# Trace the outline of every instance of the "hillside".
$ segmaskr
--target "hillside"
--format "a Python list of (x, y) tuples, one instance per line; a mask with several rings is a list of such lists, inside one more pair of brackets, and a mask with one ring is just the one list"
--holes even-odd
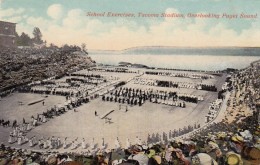
[(28, 83), (34, 81), (42, 80), (50, 77), (59, 76), (71, 71), (76, 70), (87, 68), (94, 65), (95, 62), (88, 56), (82, 52), (69, 51), (65, 51), (61, 49), (52, 49), (45, 48), (41, 49), (1, 49), (0, 56), (1, 56), (0, 65), (0, 91), (8, 90), (17, 86)]

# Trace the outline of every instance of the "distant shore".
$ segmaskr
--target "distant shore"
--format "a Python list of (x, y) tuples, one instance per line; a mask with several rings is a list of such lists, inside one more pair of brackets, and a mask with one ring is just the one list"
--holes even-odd
[(255, 61), (260, 60), (260, 56), (244, 56), (214, 55), (167, 55), (163, 54), (159, 55), (141, 54), (136, 55), (126, 54), (115, 54), (111, 52), (109, 53), (103, 53), (97, 54), (89, 53), (90, 57), (97, 62), (104, 65), (113, 65), (117, 66), (121, 62), (127, 62), (133, 64), (140, 64), (155, 68), (165, 68), (181, 70), (189, 70), (210, 71), (220, 71), (225, 70), (228, 68), (241, 69), (245, 68)]
[(121, 54), (130, 55), (141, 55), (139, 54), (146, 55), (208, 55), (225, 56), (229, 55), (230, 56), (260, 56), (260, 47), (181, 47), (161, 46), (142, 46), (144, 47), (139, 46), (141, 47), (126, 48), (128, 49), (118, 50), (89, 50), (89, 53), (93, 55), (98, 54), (112, 54), (117, 55), (115, 54), (123, 55)]

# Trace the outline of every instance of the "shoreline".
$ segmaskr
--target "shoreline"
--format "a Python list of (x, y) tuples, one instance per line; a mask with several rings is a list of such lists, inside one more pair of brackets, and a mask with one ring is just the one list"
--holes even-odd
[(131, 55), (98, 54), (94, 55), (89, 55), (92, 59), (98, 62), (102, 65), (106, 65), (117, 66), (121, 62), (127, 62), (133, 64), (140, 64), (148, 66), (151, 68), (167, 68), (173, 70), (178, 70), (209, 71), (214, 72), (226, 70), (228, 68), (232, 68), (240, 70), (249, 66), (251, 62), (259, 60), (260, 56), (247, 56), (249, 57), (243, 56), (203, 56), (199, 55), (195, 56), (189, 55), (190, 56), (180, 55), (177, 56), (173, 55)]

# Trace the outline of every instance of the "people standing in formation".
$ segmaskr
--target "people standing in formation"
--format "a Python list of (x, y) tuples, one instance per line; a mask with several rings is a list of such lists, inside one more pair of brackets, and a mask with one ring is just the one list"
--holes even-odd
[[(27, 145), (31, 148), (39, 147), (39, 149), (47, 149), (56, 150), (61, 148), (74, 150), (78, 148), (79, 147), (84, 150), (88, 148), (87, 142), (86, 142), (85, 138), (82, 138), (81, 142), (78, 141), (78, 137), (72, 140), (68, 140), (66, 136), (63, 141), (62, 141), (60, 137), (53, 137), (55, 136), (49, 137), (41, 137), (37, 138), (36, 136), (33, 136), (29, 138), (25, 134), (21, 132), (16, 132), (15, 129), (12, 133), (11, 131), (10, 134), (8, 138), (8, 142), (11, 144), (17, 143), (19, 145)], [(118, 137), (116, 137), (114, 145), (114, 149), (121, 149), (122, 145)], [(148, 143), (148, 141), (144, 143), (137, 135), (134, 143), (133, 141), (133, 145), (134, 144), (140, 145)], [(96, 148), (95, 139), (93, 138), (89, 146), (90, 149), (93, 150)], [(106, 147), (105, 140), (103, 137), (100, 145), (100, 149), (104, 150)], [(125, 147), (128, 148), (131, 146), (131, 143), (128, 137), (126, 140)], [(13, 135), (17, 135), (18, 133), (18, 137), (17, 137)], [(150, 142), (156, 142), (151, 140)]]
[(102, 100), (105, 101), (116, 102), (124, 104), (124, 103), (132, 105), (137, 105), (141, 106), (148, 98), (148, 93), (146, 93), (143, 91), (138, 89), (130, 88), (125, 87), (125, 88), (120, 87), (120, 88), (110, 92), (111, 93), (102, 96)]
[(152, 79), (141, 78), (139, 77), (134, 79), (134, 84), (139, 84), (147, 86), (153, 86), (169, 88), (185, 88), (190, 89), (203, 90), (208, 91), (217, 92), (217, 89), (215, 85), (209, 84), (204, 84), (200, 82), (200, 83), (182, 82), (178, 82), (162, 80)]
[[(62, 141), (60, 137), (53, 137), (55, 136), (45, 138), (43, 137), (38, 138), (38, 140), (35, 136), (28, 138), (27, 135), (27, 124), (23, 124), (23, 128), (22, 125), (18, 125), (12, 132), (11, 131), (7, 141), (11, 144), (16, 143), (19, 145), (26, 145), (26, 143), (29, 147), (33, 147), (37, 146), (41, 149), (59, 149), (63, 147), (63, 149), (72, 149), (74, 150), (80, 146), (83, 150), (87, 148), (87, 143), (83, 137), (82, 142), (78, 142), (78, 138), (69, 141), (67, 137), (65, 137), (63, 141)], [(184, 134), (193, 130), (193, 127), (189, 126), (189, 127), (182, 129), (178, 131), (174, 130), (175, 131), (170, 131), (169, 135), (169, 139)], [(154, 134), (150, 140), (149, 137), (146, 143), (154, 142), (158, 142), (163, 141), (161, 140), (167, 141), (165, 137), (167, 135), (163, 135), (163, 137), (155, 136), (158, 138), (154, 138)], [(116, 138), (115, 143), (116, 148), (121, 148), (122, 145), (118, 138)], [(143, 144), (142, 140), (137, 136), (136, 137), (136, 141), (132, 144), (139, 144), (139, 145)], [(91, 144), (90, 142), (90, 146), (91, 150), (95, 149), (95, 141), (93, 137)], [(126, 147), (130, 147), (131, 144), (129, 139), (127, 138), (125, 145)], [(104, 142), (104, 138), (102, 138), (101, 147), (102, 149), (106, 148), (106, 146)], [(194, 128), (198, 128), (200, 127), (196, 127)], [(24, 122), (26, 123), (25, 119)]]
[(93, 68), (92, 71), (105, 72), (110, 72), (125, 73), (137, 73), (137, 71), (131, 70), (124, 68)]
[[(11, 121), (9, 120), (0, 119), (0, 125), (4, 127), (8, 127), (10, 126), (12, 127), (13, 131), (10, 134), (8, 138), (8, 142), (11, 143), (18, 142), (18, 145), (21, 145), (28, 142), (30, 146), (31, 147), (35, 145), (37, 143), (32, 139), (28, 139), (26, 136), (27, 133), (35, 127), (39, 125), (39, 123), (44, 123), (55, 116), (57, 116), (66, 112), (66, 109), (70, 110), (69, 109), (71, 108), (64, 108), (55, 106), (48, 110), (46, 111), (48, 112), (44, 112), (41, 114), (37, 114), (35, 118), (35, 116), (31, 116), (31, 121), (27, 122), (26, 121), (23, 117), (22, 121), (23, 122), (19, 124), (15, 119), (11, 125)], [(45, 148), (49, 146), (50, 146), (41, 141), (41, 147)], [(58, 144), (54, 146), (51, 147), (53, 148), (57, 148), (57, 146), (60, 146), (60, 139), (58, 139)], [(45, 104), (43, 101), (43, 105)], [(76, 111), (75, 107), (74, 110), (75, 111)], [(49, 143), (53, 143), (53, 140), (52, 142)]]
[(34, 126), (32, 126), (36, 123), (35, 122), (34, 120), (30, 121), (32, 122), (26, 123), (24, 119), (22, 124), (18, 125), (16, 119), (13, 123), (12, 128), (12, 132), (10, 132), (8, 140), (8, 143), (12, 144), (13, 143), (17, 142), (19, 146), (20, 145), (21, 145), (28, 142), (30, 143), (30, 146), (34, 146), (36, 139), (35, 141), (35, 136), (32, 140), (32, 138), (28, 139), (26, 136), (27, 132), (31, 130)]
[(144, 90), (124, 87), (124, 88), (120, 87), (120, 88), (110, 92), (110, 93), (106, 94), (102, 96), (102, 101), (117, 102), (119, 103), (133, 105), (137, 105), (141, 106), (143, 105), (145, 101), (149, 101), (153, 103), (169, 105), (170, 106), (176, 106), (184, 108), (186, 107), (186, 102), (198, 103), (198, 101), (202, 101), (204, 97), (200, 96), (197, 96), (189, 94), (184, 94), (175, 92), (161, 91), (150, 89)]
[[(41, 94), (59, 95), (64, 96), (66, 97), (66, 101), (71, 103), (72, 108), (74, 108), (79, 106), (83, 103), (87, 103), (92, 96), (89, 96), (89, 93), (94, 93), (104, 88), (109, 85), (116, 80), (118, 80), (118, 77), (111, 76), (109, 77), (104, 76), (98, 73), (95, 74), (94, 72), (90, 71), (87, 72), (89, 73), (74, 73), (66, 74), (66, 76), (68, 76), (65, 81), (60, 82), (62, 81), (56, 82), (55, 80), (51, 79), (42, 80), (42, 81), (33, 82), (20, 89), (19, 91), (24, 92), (29, 92)], [(43, 100), (42, 104), (46, 103)], [(98, 95), (94, 95), (95, 98)]]

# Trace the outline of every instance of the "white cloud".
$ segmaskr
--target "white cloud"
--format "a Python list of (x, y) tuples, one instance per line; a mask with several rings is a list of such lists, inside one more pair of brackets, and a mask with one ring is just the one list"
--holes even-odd
[[(50, 19), (42, 17), (25, 17), (26, 21), (25, 23), (17, 24), (17, 30), (19, 33), (25, 32), (31, 35), (33, 27), (39, 27), (43, 35), (43, 39), (49, 43), (53, 43), (60, 46), (64, 44), (79, 45), (82, 43), (86, 43), (89, 49), (124, 49), (128, 47), (154, 45), (177, 46), (257, 46), (260, 41), (260, 23), (252, 23), (251, 29), (243, 30), (240, 34), (220, 21), (209, 27), (209, 19), (198, 18), (194, 19), (188, 18), (184, 19), (178, 18), (173, 18), (161, 19), (162, 21), (158, 23), (154, 23), (150, 24), (149, 28), (143, 26), (134, 21), (131, 21), (127, 19), (117, 18), (110, 22), (105, 22), (95, 18), (86, 17), (83, 10), (79, 9), (72, 9), (62, 16), (65, 16), (60, 20), (58, 25), (56, 19)], [(174, 13), (178, 13), (178, 9), (170, 8), (164, 12)], [(19, 17), (13, 17), (19, 20)]]
[(35, 27), (43, 27), (41, 28), (47, 29), (48, 27), (52, 22), (52, 21), (47, 20), (41, 17), (28, 17), (26, 21), (27, 24), (32, 26)]
[(9, 17), (11, 17), (23, 14), (25, 11), (25, 9), (23, 8), (14, 9), (14, 8), (5, 9), (1, 9), (1, 6), (0, 7), (1, 11), (0, 9), (0, 17), (1, 19)]
[(8, 21), (11, 22), (17, 23), (21, 21), (23, 19), (22, 16), (16, 16), (9, 18)]
[[(180, 46), (256, 46), (259, 41), (260, 35), (259, 26), (254, 25), (249, 29), (238, 35), (233, 29), (229, 28), (223, 24), (219, 23), (212, 27), (208, 27), (208, 21), (207, 19), (200, 19), (198, 18), (193, 21), (187, 20), (187, 21), (176, 19), (169, 21), (168, 19), (158, 24), (151, 25), (148, 29), (135, 23), (130, 21), (125, 22), (120, 20), (108, 23), (102, 22), (96, 19), (90, 19), (88, 20), (83, 16), (70, 17), (69, 14), (63, 21), (62, 26), (52, 26), (46, 31), (44, 36), (49, 43), (51, 42), (60, 45), (67, 43), (80, 45), (82, 43), (86, 43), (90, 49), (124, 49), (129, 47), (151, 45)], [(79, 23), (78, 20), (82, 20)]]
[(86, 21), (86, 17), (84, 16), (84, 12), (80, 9), (73, 9), (69, 11), (66, 18), (63, 19), (63, 25), (67, 27), (78, 28), (80, 28), (85, 25)]
[(62, 17), (63, 13), (63, 9), (62, 5), (58, 4), (54, 4), (50, 6), (49, 6), (47, 10), (47, 14), (52, 18), (55, 19), (60, 19)]

